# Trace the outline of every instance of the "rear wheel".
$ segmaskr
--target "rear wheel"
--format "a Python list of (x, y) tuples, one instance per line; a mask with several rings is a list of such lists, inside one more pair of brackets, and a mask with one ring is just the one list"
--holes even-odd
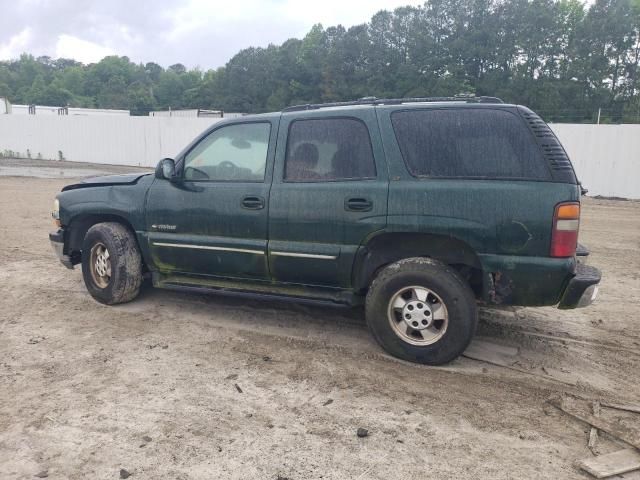
[(124, 303), (132, 300), (138, 295), (142, 279), (142, 262), (140, 253), (133, 233), (121, 224), (113, 222), (106, 222), (94, 225), (88, 231), (84, 239), (82, 249), (82, 269), (84, 281), (87, 289), (94, 299), (105, 304), (113, 304)]
[(426, 258), (408, 258), (387, 266), (374, 279), (367, 295), (365, 307), (367, 322), (375, 338), (385, 350), (396, 357), (415, 362), (434, 365), (446, 363), (454, 359), (464, 351), (474, 335), (477, 322), (477, 312), (475, 298), (469, 286), (454, 269), (439, 262)]

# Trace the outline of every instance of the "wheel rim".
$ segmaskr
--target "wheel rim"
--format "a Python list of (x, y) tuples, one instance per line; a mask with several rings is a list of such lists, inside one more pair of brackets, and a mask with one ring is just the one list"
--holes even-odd
[(391, 298), (388, 309), (388, 319), (393, 330), (399, 338), (410, 344), (418, 346), (430, 345), (441, 339), (446, 332), (449, 318), (446, 306), (440, 297), (430, 289), (419, 286), (410, 286), (402, 289), (395, 293)]
[(106, 288), (111, 280), (111, 264), (109, 252), (105, 245), (101, 243), (96, 243), (91, 249), (89, 265), (92, 278), (95, 284), (100, 288)]

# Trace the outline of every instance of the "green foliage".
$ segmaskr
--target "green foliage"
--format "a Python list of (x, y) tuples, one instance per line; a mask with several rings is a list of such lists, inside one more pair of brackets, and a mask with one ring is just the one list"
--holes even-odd
[(596, 0), (588, 4), (575, 0), (431, 0), (420, 7), (404, 7), (375, 14), (368, 23), (351, 27), (314, 25), (303, 39), (289, 39), (281, 45), (240, 50), (224, 67), (204, 72), (175, 63), (166, 69), (154, 63), (135, 64), (126, 57), (108, 56), (96, 64), (84, 65), (71, 59), (54, 59), (23, 54), (18, 60), (0, 62), (0, 96), (8, 96), (12, 102), (128, 109), (135, 115), (146, 115), (151, 109), (206, 108), (250, 113), (277, 110), (292, 104), (351, 100), (365, 96), (390, 97), (455, 95), (461, 93), (498, 96), (509, 102), (526, 104), (553, 122), (593, 122), (600, 108), (602, 122), (640, 122), (640, 0)]

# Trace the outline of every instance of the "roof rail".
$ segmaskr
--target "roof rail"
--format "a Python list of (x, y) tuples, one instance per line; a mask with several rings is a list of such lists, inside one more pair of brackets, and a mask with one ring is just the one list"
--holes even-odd
[(394, 105), (407, 103), (430, 102), (453, 102), (476, 103), (505, 103), (497, 97), (464, 95), (458, 95), (451, 97), (419, 97), (405, 98), (381, 99), (374, 97), (364, 97), (354, 101), (337, 102), (318, 104), (308, 104), (292, 106), (286, 108), (281, 111), (285, 112), (299, 111), (333, 107), (367, 105)]

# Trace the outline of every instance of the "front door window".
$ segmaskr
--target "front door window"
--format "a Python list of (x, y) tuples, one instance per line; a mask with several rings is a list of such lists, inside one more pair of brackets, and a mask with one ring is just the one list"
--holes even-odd
[(215, 130), (194, 147), (185, 157), (184, 166), (184, 179), (191, 181), (229, 181), (262, 182), (264, 179), (270, 132), (270, 123), (249, 123), (226, 126)]

